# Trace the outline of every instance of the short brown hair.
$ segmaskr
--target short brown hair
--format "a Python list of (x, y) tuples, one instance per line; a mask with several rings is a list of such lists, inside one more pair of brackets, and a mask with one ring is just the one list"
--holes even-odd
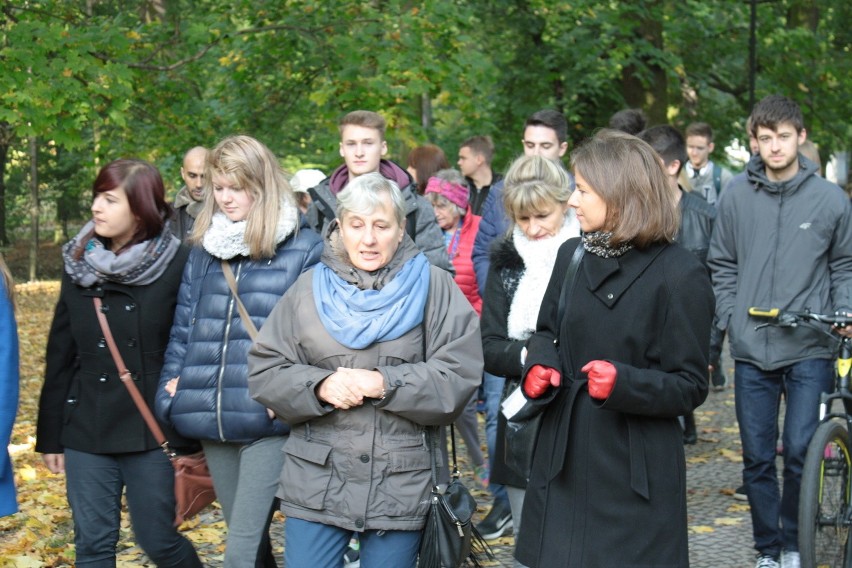
[(492, 161), (494, 152), (494, 145), (490, 136), (482, 135), (477, 135), (466, 139), (460, 146), (460, 148), (469, 147), (473, 153), (484, 157), (485, 163), (490, 165)]
[(751, 132), (753, 136), (757, 136), (758, 127), (764, 127), (776, 132), (781, 123), (790, 123), (795, 129), (797, 133), (801, 133), (804, 128), (803, 116), (799, 105), (790, 98), (779, 95), (769, 95), (757, 103), (753, 109), (751, 116)]
[(689, 124), (685, 131), (685, 137), (687, 138), (691, 136), (698, 136), (705, 137), (708, 143), (713, 142), (713, 131), (709, 124), (702, 122), (695, 122), (690, 124)]
[(654, 243), (673, 241), (679, 227), (680, 215), (675, 195), (669, 187), (666, 174), (657, 154), (650, 145), (634, 136), (611, 129), (603, 129), (573, 152), (571, 162), (575, 175), (582, 176), (607, 205), (605, 230), (613, 232), (610, 242), (614, 246), (628, 241), (638, 248), (644, 248)]
[(340, 134), (342, 134), (344, 127), (348, 125), (353, 125), (378, 130), (381, 140), (385, 140), (386, 123), (385, 119), (379, 114), (372, 111), (360, 110), (356, 110), (345, 115), (340, 121), (338, 125)]

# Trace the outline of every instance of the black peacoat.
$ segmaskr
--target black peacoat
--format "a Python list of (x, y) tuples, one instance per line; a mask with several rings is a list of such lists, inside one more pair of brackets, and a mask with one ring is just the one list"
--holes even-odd
[[(75, 285), (65, 273), (48, 340), (45, 377), (39, 404), (36, 451), (43, 453), (63, 453), (65, 447), (88, 453), (107, 454), (151, 450), (158, 446), (122, 382), (96, 317), (93, 298), (101, 297), (109, 325), (123, 359), (148, 405), (152, 409), (171, 327), (182, 273), (189, 251), (188, 247), (181, 247), (161, 276), (150, 285), (132, 286), (109, 282), (87, 288)], [(173, 447), (185, 447), (192, 443), (167, 428), (162, 429)]]
[[(562, 246), (539, 315), (538, 328), (528, 345), (527, 370), (536, 363), (562, 370), (563, 384), (538, 400), (545, 408), (523, 512), (523, 522), (516, 553), (518, 560), (529, 567), (626, 568), (688, 567), (685, 461), (678, 417), (694, 410), (707, 398), (709, 335), (715, 303), (707, 271), (690, 253), (678, 245), (657, 244), (642, 250), (632, 249), (620, 257), (607, 259), (585, 252), (562, 321), (556, 321), (558, 303), (567, 266), (580, 239), (571, 239)], [(609, 360), (616, 368), (617, 376), (613, 391), (605, 401), (590, 398), (581, 367), (591, 360)]]

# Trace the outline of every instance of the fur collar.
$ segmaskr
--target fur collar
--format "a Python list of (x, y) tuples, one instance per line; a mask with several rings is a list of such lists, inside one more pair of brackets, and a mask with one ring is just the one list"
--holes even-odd
[(492, 265), (499, 271), (507, 269), (516, 270), (523, 270), (525, 266), (523, 260), (515, 248), (514, 241), (510, 234), (495, 243), (490, 252), (490, 260)]

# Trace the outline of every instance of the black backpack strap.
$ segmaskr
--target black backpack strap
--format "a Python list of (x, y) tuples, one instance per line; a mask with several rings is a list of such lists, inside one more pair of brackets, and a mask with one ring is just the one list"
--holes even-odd
[(406, 216), (406, 231), (409, 236), (412, 240), (416, 242), (415, 233), (416, 235), (416, 223), (417, 207), (413, 211), (409, 212)]
[(720, 195), (722, 190), (721, 184), (722, 170), (721, 165), (714, 163), (713, 166), (713, 180), (716, 191), (717, 200)]
[(315, 228), (319, 233), (323, 231), (326, 220), (331, 221), (336, 217), (336, 213), (327, 202), (321, 199), (315, 188), (309, 188), (308, 192), (317, 211), (317, 224)]

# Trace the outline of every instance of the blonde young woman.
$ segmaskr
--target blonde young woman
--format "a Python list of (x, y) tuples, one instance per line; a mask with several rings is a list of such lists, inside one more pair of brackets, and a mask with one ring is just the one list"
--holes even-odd
[(248, 135), (225, 138), (210, 152), (205, 169), (205, 203), (195, 222), (192, 239), (196, 244), (184, 270), (173, 327), (157, 398), (158, 417), (174, 426), (182, 435), (201, 440), (228, 527), (224, 566), (276, 566), (267, 535), (283, 458), (281, 450), (290, 428), (260, 404), (250, 399), (247, 384), (247, 353), (252, 342), (223, 272), (222, 262), (228, 263), (235, 274), (239, 296), (256, 327), (260, 328), (279, 299), (301, 273), (319, 261), (322, 245), (319, 236), (302, 223), (292, 190), (272, 151)]

